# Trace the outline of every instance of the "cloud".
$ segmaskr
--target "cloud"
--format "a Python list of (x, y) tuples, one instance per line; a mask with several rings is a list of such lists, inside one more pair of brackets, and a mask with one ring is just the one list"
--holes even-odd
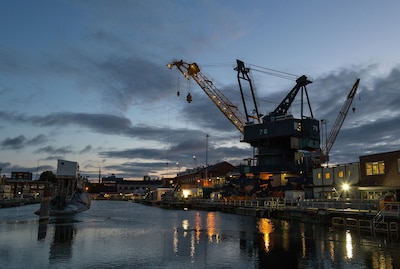
[(70, 153), (74, 152), (73, 151), (71, 146), (66, 146), (57, 148), (52, 146), (48, 146), (40, 148), (36, 150), (35, 149), (35, 153), (40, 153), (55, 154), (59, 154), (64, 155)]
[(90, 145), (88, 145), (78, 153), (83, 154), (89, 152), (92, 150), (92, 146)]
[(39, 145), (45, 143), (47, 140), (46, 136), (42, 134), (30, 139), (27, 139), (24, 135), (20, 135), (16, 137), (12, 138), (7, 138), (2, 141), (1, 140), (0, 146), (4, 149), (11, 149), (18, 150), (23, 148), (27, 146)]
[(21, 135), (17, 136), (19, 137), (9, 138), (7, 138), (1, 142), (1, 144), (2, 148), (7, 149), (19, 149), (23, 148), (24, 144), (26, 140), (25, 136)]

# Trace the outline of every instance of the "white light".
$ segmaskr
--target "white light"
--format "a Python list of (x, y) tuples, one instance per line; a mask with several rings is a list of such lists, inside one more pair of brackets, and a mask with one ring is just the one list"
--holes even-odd
[(183, 192), (182, 193), (184, 198), (188, 198), (188, 197), (191, 193), (191, 191), (186, 189), (185, 189), (181, 191)]
[(344, 183), (342, 187), (344, 191), (350, 190), (349, 189), (349, 184), (345, 183)]

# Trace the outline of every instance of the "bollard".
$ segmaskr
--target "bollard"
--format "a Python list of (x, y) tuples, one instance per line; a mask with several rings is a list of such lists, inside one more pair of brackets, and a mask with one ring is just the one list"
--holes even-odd
[(41, 202), (40, 212), (39, 215), (39, 219), (40, 221), (44, 220), (48, 220), (49, 218), (49, 213), (50, 197), (44, 197)]

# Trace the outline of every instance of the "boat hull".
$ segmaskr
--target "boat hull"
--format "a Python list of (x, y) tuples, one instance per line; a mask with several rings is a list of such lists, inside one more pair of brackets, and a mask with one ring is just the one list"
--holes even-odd
[[(90, 209), (91, 203), (91, 199), (89, 194), (83, 191), (79, 192), (75, 192), (71, 199), (67, 204), (63, 205), (54, 205), (52, 199), (50, 202), (49, 210), (48, 215), (51, 216), (61, 216), (70, 215), (86, 211), (86, 210)], [(35, 212), (35, 214), (40, 215), (40, 209)]]

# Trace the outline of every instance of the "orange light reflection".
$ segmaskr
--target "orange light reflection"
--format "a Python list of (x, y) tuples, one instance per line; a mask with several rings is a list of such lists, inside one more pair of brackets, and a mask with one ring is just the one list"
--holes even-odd
[(258, 229), (261, 234), (263, 234), (264, 243), (264, 247), (266, 252), (269, 252), (270, 241), (270, 237), (269, 235), (273, 230), (273, 225), (271, 221), (271, 220), (264, 218), (260, 218), (258, 221)]

